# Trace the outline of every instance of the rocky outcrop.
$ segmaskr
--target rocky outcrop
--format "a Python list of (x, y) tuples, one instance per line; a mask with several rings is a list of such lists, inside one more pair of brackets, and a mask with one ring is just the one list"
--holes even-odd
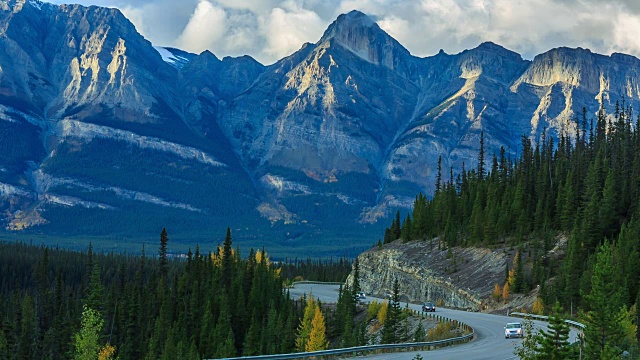
[(198, 149), (177, 144), (160, 139), (145, 136), (141, 136), (131, 132), (72, 120), (61, 120), (49, 135), (63, 139), (70, 138), (81, 139), (89, 142), (96, 138), (106, 138), (132, 144), (142, 149), (151, 149), (171, 153), (186, 159), (193, 159), (211, 166), (227, 166), (218, 161), (210, 155)]
[[(400, 241), (371, 249), (358, 256), (360, 285), (363, 291), (378, 297), (385, 298), (392, 292), (394, 282), (398, 280), (400, 297), (405, 301), (416, 302), (432, 301), (440, 302), (445, 306), (465, 309), (478, 310), (483, 300), (490, 296), (495, 284), (504, 282), (504, 268), (510, 259), (505, 253), (481, 248), (452, 248), (448, 250), (438, 250), (436, 241), (412, 242), (404, 244)], [(353, 271), (346, 282), (353, 283)]]

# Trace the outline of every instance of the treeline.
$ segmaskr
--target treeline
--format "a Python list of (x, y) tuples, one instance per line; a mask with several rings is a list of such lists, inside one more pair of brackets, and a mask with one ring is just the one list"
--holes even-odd
[(51, 359), (96, 358), (98, 353), (102, 359), (193, 359), (291, 352), (295, 349), (298, 325), (303, 315), (304, 303), (290, 299), (283, 287), (283, 280), (279, 269), (271, 263), (265, 251), (250, 251), (246, 259), (231, 247), (231, 235), (229, 229), (224, 244), (211, 254), (202, 254), (197, 247), (183, 259), (171, 258), (167, 252), (168, 235), (163, 229), (159, 250), (154, 249), (152, 256), (132, 256), (109, 254), (82, 253), (31, 246), (21, 243), (0, 243), (0, 359)]
[(309, 258), (305, 259), (290, 259), (286, 258), (276, 265), (281, 269), (281, 275), (286, 279), (290, 279), (294, 281), (304, 280), (326, 282), (345, 282), (352, 269), (352, 261), (346, 258), (314, 259)]
[[(595, 275), (601, 270), (596, 266), (599, 253), (608, 251), (611, 257), (609, 277), (597, 280), (611, 285), (610, 314), (617, 314), (619, 309), (629, 309), (640, 300), (640, 224), (639, 219), (640, 173), (640, 129), (631, 107), (617, 104), (614, 113), (608, 115), (601, 107), (595, 119), (588, 119), (584, 110), (574, 138), (562, 132), (557, 143), (544, 133), (539, 142), (532, 144), (526, 136), (522, 136), (522, 148), (519, 159), (506, 158), (504, 149), (485, 162), (484, 139), (482, 134), (477, 168), (465, 169), (455, 178), (450, 168), (447, 181), (439, 159), (435, 195), (430, 199), (420, 193), (415, 199), (413, 212), (402, 218), (399, 212), (385, 233), (384, 243), (401, 238), (406, 241), (427, 239), (440, 249), (456, 246), (491, 246), (504, 244), (518, 248), (519, 260), (529, 266), (520, 268), (515, 275), (518, 287), (510, 291), (524, 292), (539, 284), (544, 303), (551, 304), (558, 300), (565, 309), (581, 309), (587, 313), (594, 310)], [(555, 244), (556, 237), (563, 234), (568, 240), (566, 258), (561, 263), (546, 256)], [(611, 243), (603, 248), (606, 238)]]

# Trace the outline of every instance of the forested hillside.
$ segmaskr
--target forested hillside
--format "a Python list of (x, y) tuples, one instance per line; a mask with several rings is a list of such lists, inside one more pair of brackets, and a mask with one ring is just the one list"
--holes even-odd
[[(272, 263), (264, 250), (251, 251), (243, 258), (238, 249), (233, 249), (229, 229), (224, 243), (213, 253), (201, 253), (198, 247), (184, 257), (171, 256), (167, 253), (168, 233), (163, 230), (160, 239), (160, 246), (138, 256), (93, 253), (91, 246), (86, 253), (15, 243), (0, 243), (0, 359), (96, 359), (99, 352), (101, 359), (193, 359), (291, 352), (311, 334), (301, 334), (297, 327), (304, 317), (305, 301), (290, 298), (282, 283), (289, 278), (303, 275), (311, 279), (343, 281), (351, 267), (346, 258), (335, 261), (291, 261), (284, 264)], [(335, 320), (331, 316), (325, 321), (326, 330), (335, 327)], [(324, 315), (332, 312), (317, 305)]]
[[(440, 249), (456, 246), (498, 246), (506, 243), (519, 250), (515, 266), (506, 269), (505, 277), (513, 292), (526, 292), (540, 285), (541, 300), (546, 304), (553, 304), (557, 299), (563, 307), (575, 315), (580, 308), (580, 319), (588, 324), (588, 349), (598, 359), (606, 344), (621, 350), (636, 344), (640, 277), (640, 131), (638, 119), (634, 119), (633, 108), (617, 103), (614, 114), (606, 114), (602, 108), (594, 119), (589, 119), (584, 111), (580, 129), (574, 139), (562, 133), (557, 145), (551, 137), (543, 136), (541, 142), (532, 144), (526, 136), (522, 136), (522, 148), (518, 159), (506, 158), (504, 149), (486, 161), (482, 136), (477, 168), (466, 170), (454, 177), (452, 171), (439, 166), (434, 196), (431, 200), (421, 194), (416, 197), (413, 212), (402, 219), (400, 212), (385, 233), (384, 243), (401, 238), (405, 241), (430, 241)], [(566, 256), (561, 259), (546, 256), (555, 245), (565, 246), (561, 239), (566, 239)]]

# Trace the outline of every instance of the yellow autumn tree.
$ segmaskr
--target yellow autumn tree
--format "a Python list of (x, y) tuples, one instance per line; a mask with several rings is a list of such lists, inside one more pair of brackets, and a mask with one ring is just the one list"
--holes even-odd
[(504, 285), (502, 293), (502, 297), (505, 302), (508, 300), (510, 292), (510, 287), (509, 282), (506, 282)]
[[(224, 248), (220, 245), (217, 246), (217, 250), (216, 252), (212, 252), (210, 253), (210, 257), (215, 268), (216, 267), (221, 267), (222, 265), (222, 260), (224, 256)], [(234, 259), (236, 254), (235, 250), (231, 249), (231, 258)]]
[(372, 319), (376, 318), (382, 304), (377, 301), (378, 300), (372, 300), (374, 301), (370, 302), (367, 308), (367, 322), (371, 320)]
[(534, 314), (541, 315), (544, 313), (544, 303), (542, 299), (538, 297), (534, 302), (532, 307), (532, 311)]
[(315, 315), (315, 310), (317, 306), (314, 298), (309, 293), (307, 300), (303, 318), (299, 326), (298, 327), (296, 341), (296, 349), (301, 352), (306, 350), (306, 346), (311, 334), (312, 327), (312, 323)]
[(268, 266), (266, 267), (270, 267), (271, 263), (270, 259), (267, 254), (266, 251), (257, 250), (255, 254), (255, 258), (257, 263), (261, 263), (264, 256), (265, 264)]
[(495, 300), (495, 301), (499, 301), (502, 296), (502, 293), (503, 291), (499, 284), (496, 283), (493, 291), (492, 295)]
[(385, 300), (384, 300), (379, 309), (377, 314), (377, 318), (380, 324), (384, 326), (385, 320), (387, 318), (388, 306), (388, 302)]
[(116, 350), (112, 345), (108, 344), (106, 344), (99, 352), (98, 356), (98, 360), (112, 360)]
[(307, 343), (305, 349), (307, 351), (315, 351), (324, 350), (328, 348), (329, 343), (326, 336), (326, 326), (324, 317), (320, 308), (316, 306), (314, 315), (311, 326), (311, 332)]

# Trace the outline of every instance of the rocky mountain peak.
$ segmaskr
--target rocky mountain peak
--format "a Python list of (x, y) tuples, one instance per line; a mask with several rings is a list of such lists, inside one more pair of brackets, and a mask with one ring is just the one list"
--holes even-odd
[(348, 13), (340, 15), (327, 29), (318, 44), (329, 43), (333, 44), (335, 42), (349, 50), (363, 59), (374, 64), (386, 66), (392, 69), (396, 67), (396, 58), (399, 56), (410, 56), (410, 52), (378, 26), (368, 15), (356, 10), (354, 10)]
[(582, 87), (593, 93), (600, 93), (602, 90), (602, 69), (606, 62), (610, 62), (611, 58), (601, 55), (592, 53), (589, 49), (561, 47), (550, 50), (535, 57), (531, 65), (523, 75), (514, 84), (514, 90), (522, 83), (545, 87), (560, 83), (573, 87)]
[(11, 11), (15, 13), (22, 11), (25, 6), (39, 10), (41, 10), (43, 6), (54, 6), (51, 4), (47, 3), (37, 0), (2, 0), (0, 3), (0, 10), (7, 11)]
[(490, 41), (488, 41), (480, 44), (475, 50), (485, 52), (490, 52), (500, 56), (513, 58), (520, 60), (522, 59), (521, 55), (502, 46), (497, 44)]
[(377, 27), (377, 24), (367, 15), (357, 10), (353, 10), (348, 13), (342, 14), (336, 19), (336, 23), (345, 26), (360, 26), (373, 27)]
[(463, 51), (460, 55), (460, 69), (462, 78), (472, 78), (481, 74), (502, 82), (506, 83), (510, 81), (521, 72), (522, 67), (529, 63), (529, 62), (522, 59), (521, 55), (505, 48), (492, 42), (485, 42), (473, 49)]
[(640, 63), (640, 59), (634, 56), (626, 54), (620, 53), (612, 53), (610, 57), (611, 57), (611, 59), (621, 64), (627, 65), (638, 66)]

